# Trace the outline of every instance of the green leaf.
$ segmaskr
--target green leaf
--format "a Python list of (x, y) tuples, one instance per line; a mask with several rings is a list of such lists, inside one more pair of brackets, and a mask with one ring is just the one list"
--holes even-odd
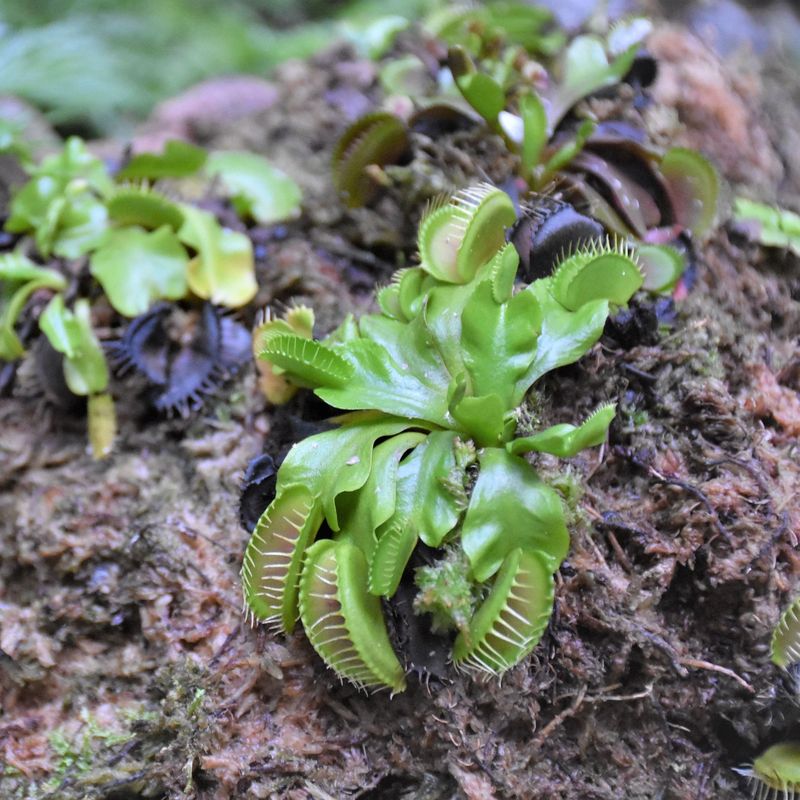
[(105, 205), (88, 192), (84, 191), (74, 195), (68, 195), (64, 206), (58, 218), (57, 229), (52, 249), (57, 256), (68, 259), (75, 259), (89, 252), (99, 246), (106, 232), (108, 215)]
[(637, 253), (641, 269), (644, 275), (642, 288), (651, 292), (670, 292), (682, 275), (686, 265), (684, 258), (676, 249), (668, 245), (640, 244), (637, 247)]
[(431, 332), (433, 344), (451, 376), (461, 375), (466, 371), (461, 344), (461, 318), (463, 309), (477, 286), (477, 280), (464, 285), (441, 285), (431, 289), (427, 296), (423, 311), (423, 315), (426, 326)]
[(15, 233), (21, 233), (37, 229), (45, 223), (50, 205), (61, 193), (64, 189), (52, 176), (33, 177), (14, 196), (10, 205), (10, 213), (5, 225), (6, 230)]
[(462, 284), (469, 282), (482, 267), (493, 259), (505, 243), (505, 228), (516, 220), (516, 212), (508, 194), (487, 183), (482, 183), (475, 186), (466, 187), (448, 198), (444, 204), (434, 204), (424, 215), (418, 229), (418, 246), (423, 269), (441, 282)]
[(260, 224), (269, 224), (299, 217), (302, 198), (301, 188), (287, 174), (272, 165), (263, 157), (253, 152), (213, 152), (206, 162), (206, 170), (209, 175), (219, 177), (226, 192), (232, 199), (237, 212), (242, 216), (251, 217)]
[(419, 536), (415, 529), (408, 525), (402, 520), (393, 521), (393, 525), (383, 532), (377, 543), (369, 565), (369, 582), (368, 587), (371, 594), (380, 596), (391, 597), (395, 594), (413, 552), (418, 542)]
[(263, 335), (263, 348), (259, 355), (284, 372), (298, 385), (310, 388), (347, 386), (353, 373), (352, 365), (325, 344), (294, 333), (281, 333), (278, 328)]
[(167, 225), (177, 232), (183, 224), (184, 216), (178, 206), (151, 188), (133, 185), (118, 188), (107, 203), (109, 218), (120, 226), (135, 225), (151, 230)]
[(752, 225), (756, 228), (755, 237), (759, 243), (767, 247), (775, 247), (789, 250), (800, 257), (800, 215), (790, 211), (749, 200), (743, 197), (739, 197), (734, 199), (734, 217), (737, 222)]
[(163, 299), (176, 300), (185, 296), (187, 289), (186, 271), (188, 260), (186, 252), (171, 229), (166, 226), (150, 233), (136, 227), (109, 231), (101, 246), (92, 256), (90, 262), (90, 273), (100, 282), (112, 305), (119, 313), (129, 317), (135, 317), (146, 312), (154, 301)]
[(363, 337), (375, 342), (383, 347), (403, 372), (413, 374), (431, 395), (445, 395), (450, 381), (450, 376), (434, 344), (433, 336), (421, 314), (405, 324), (378, 315), (368, 315), (361, 318), (358, 324)]
[(66, 288), (66, 281), (62, 274), (55, 270), (39, 266), (21, 252), (13, 252), (0, 255), (0, 278), (3, 295), (10, 288), (15, 288), (12, 284), (20, 284), (35, 281), (39, 282), (54, 289), (61, 289)]
[(24, 355), (24, 348), (14, 329), (15, 324), (28, 299), (37, 289), (44, 288), (62, 290), (66, 288), (67, 282), (61, 274), (54, 270), (40, 267), (20, 252), (0, 255), (0, 359), (10, 361)]
[(497, 571), (508, 554), (518, 547), (528, 551), (539, 551), (549, 557), (553, 572), (568, 553), (569, 540), (560, 499), (555, 491), (542, 482), (527, 462), (500, 449), (487, 447), (480, 455), (480, 472), (474, 488), (462, 527), (461, 544), (470, 562), (474, 578), (480, 582), (486, 581)]
[(301, 485), (287, 485), (282, 487), (258, 521), (245, 551), (242, 569), (242, 587), (246, 608), (253, 617), (261, 621), (278, 623), (284, 631), (291, 634), (298, 616), (298, 582), (306, 552), (316, 536), (322, 521), (321, 504), (308, 487)]
[(504, 303), (510, 300), (513, 294), (516, 275), (519, 265), (519, 255), (514, 245), (510, 241), (499, 251), (491, 263), (490, 272), (490, 278), (492, 286), (492, 294), (494, 301), (498, 304)]
[(336, 352), (353, 366), (353, 372), (346, 386), (317, 389), (315, 393), (329, 404), (342, 409), (371, 409), (398, 416), (427, 421), (436, 425), (447, 426), (447, 408), (445, 394), (436, 392), (406, 366), (397, 363), (381, 344), (367, 339), (358, 339), (338, 348)]
[(181, 205), (185, 220), (179, 232), (180, 241), (197, 251), (197, 255), (188, 264), (188, 286), (197, 296), (223, 306), (237, 308), (251, 302), (257, 291), (252, 244), (246, 235), (222, 227), (211, 213), (186, 205)]
[(609, 62), (603, 41), (599, 37), (592, 35), (583, 35), (575, 38), (566, 49), (563, 56), (562, 79), (558, 86), (549, 111), (549, 128), (551, 133), (568, 111), (581, 99), (601, 89), (618, 83), (630, 69), (639, 46), (638, 41), (632, 44), (613, 60)]
[(534, 358), (538, 333), (541, 326), (541, 313), (536, 297), (530, 292), (519, 292), (504, 303), (495, 302), (493, 282), (489, 279), (480, 282), (466, 304), (461, 316), (461, 339), (464, 363), (470, 379), (468, 393), (475, 396), (496, 395), (501, 399), (504, 411), (512, 409), (515, 385), (525, 373)]
[(40, 328), (55, 349), (64, 355), (64, 376), (70, 391), (79, 396), (85, 396), (104, 392), (108, 386), (109, 372), (102, 348), (91, 326), (90, 309), (88, 301), (84, 299), (77, 300), (72, 311), (65, 308), (63, 296), (59, 294), (54, 296), (43, 312), (39, 320)]
[(458, 392), (451, 401), (450, 410), (453, 417), (468, 436), (481, 446), (496, 446), (502, 444), (513, 431), (513, 425), (508, 414), (508, 410), (501, 397), (496, 393), (480, 396), (472, 396), (458, 397)]
[(543, 553), (516, 548), (507, 555), (492, 585), (491, 591), (470, 622), (468, 630), (460, 632), (453, 646), (453, 661), (467, 669), (499, 676), (526, 657), (539, 641), (552, 614), (554, 598), (554, 584), (551, 561)]
[(380, 526), (392, 517), (396, 509), (398, 470), (399, 462), (407, 452), (425, 441), (426, 434), (412, 431), (399, 434), (378, 444), (374, 449), (370, 474), (362, 488), (352, 493), (341, 495), (338, 502), (342, 532), (362, 550), (369, 560), (377, 542), (375, 532)]
[(524, 95), (519, 104), (519, 112), (523, 122), (523, 137), (521, 155), (524, 172), (529, 172), (538, 164), (542, 151), (548, 139), (547, 119), (545, 109), (540, 98), (535, 94)]
[(394, 594), (419, 537), (430, 547), (439, 547), (449, 532), (454, 529), (462, 512), (461, 501), (447, 487), (454, 485), (462, 487), (466, 477), (455, 460), (455, 433), (448, 431), (436, 431), (431, 434), (399, 463), (396, 480), (396, 501), (393, 514), (377, 529), (377, 545), (372, 555), (370, 570), (370, 592), (390, 597)]
[(622, 244), (592, 245), (579, 250), (559, 264), (551, 279), (550, 290), (557, 301), (573, 312), (589, 301), (604, 299), (616, 305), (624, 305), (643, 284), (643, 276), (633, 255)]
[[(113, 187), (103, 162), (90, 154), (81, 140), (72, 136), (65, 144), (61, 152), (46, 158), (34, 169), (32, 178), (15, 195), (11, 203), (9, 217), (5, 226), (6, 230), (17, 233), (36, 231), (37, 248), (47, 257), (55, 246), (58, 254), (71, 259), (87, 251), (105, 226), (105, 209), (94, 194), (108, 195)], [(68, 229), (62, 233), (60, 248), (56, 243), (60, 229)]]
[(365, 484), (371, 470), (374, 444), (376, 440), (397, 434), (410, 426), (408, 420), (370, 415), (364, 415), (339, 428), (309, 437), (293, 446), (280, 468), (276, 490), (276, 497), (285, 486), (296, 484), (307, 487), (312, 494), (322, 502), (326, 520), (334, 531), (339, 531), (340, 527), (336, 503), (337, 498), (341, 493), (357, 491)]
[(207, 155), (203, 149), (184, 141), (176, 140), (167, 140), (162, 154), (148, 153), (142, 153), (133, 157), (124, 168), (117, 173), (117, 180), (157, 180), (165, 178), (180, 178), (193, 175), (199, 171), (206, 161)]
[(360, 688), (388, 686), (396, 693), (406, 688), (404, 672), (391, 645), (383, 618), (379, 599), (367, 591), (368, 564), (359, 549), (347, 541), (320, 540), (309, 548), (300, 579), (299, 593), (301, 618), (311, 644), (327, 664), (339, 674), (346, 677)]
[(690, 229), (695, 238), (702, 241), (713, 227), (716, 218), (719, 192), (719, 178), (712, 164), (697, 151), (686, 148), (675, 147), (667, 151), (659, 165), (659, 170), (664, 178), (669, 196), (672, 202), (677, 220), (681, 225)]
[(605, 439), (608, 428), (615, 415), (615, 404), (608, 404), (599, 408), (579, 426), (568, 424), (557, 424), (531, 436), (514, 440), (506, 445), (506, 450), (515, 456), (532, 451), (548, 453), (563, 458), (572, 457), (585, 448), (601, 444)]
[(77, 180), (70, 182), (45, 174), (30, 181), (17, 193), (11, 204), (11, 213), (5, 227), (10, 231), (20, 233), (34, 230), (38, 250), (46, 258), (53, 252), (64, 258), (77, 258), (99, 245), (107, 227), (107, 212), (104, 204), (99, 200), (83, 181)]
[(450, 431), (434, 431), (429, 434), (425, 442), (417, 449), (419, 458), (410, 516), (411, 523), (424, 543), (431, 547), (439, 547), (448, 533), (455, 528), (462, 510), (459, 498), (447, 486), (463, 486), (466, 480), (464, 469), (457, 463), (455, 455), (457, 435)]
[(498, 116), (505, 106), (505, 93), (501, 85), (489, 75), (479, 72), (475, 72), (456, 77), (456, 84), (466, 100), (490, 125), (494, 125), (497, 121)]
[(420, 313), (425, 296), (430, 284), (434, 279), (426, 273), (422, 268), (406, 268), (399, 278), (397, 298), (401, 313), (401, 318), (410, 321)]
[[(543, 27), (552, 20), (552, 12), (541, 6), (530, 5), (520, 2), (493, 2), (485, 7), (488, 15), (487, 24), (490, 31), (495, 32), (510, 43), (522, 45), (529, 52), (542, 52), (541, 48), (546, 42), (549, 35), (542, 32)], [(558, 31), (559, 42), (563, 35)]]
[(536, 351), (532, 364), (516, 387), (515, 402), (519, 403), (527, 390), (539, 377), (552, 370), (579, 360), (601, 336), (609, 310), (608, 300), (597, 300), (586, 303), (575, 311), (568, 311), (552, 297), (547, 287), (547, 281), (536, 281), (525, 291), (532, 291), (540, 304), (542, 315), (542, 329), (537, 340)]

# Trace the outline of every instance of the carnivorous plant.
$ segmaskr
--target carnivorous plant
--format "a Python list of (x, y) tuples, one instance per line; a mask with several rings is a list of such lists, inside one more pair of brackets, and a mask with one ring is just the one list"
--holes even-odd
[[(275, 498), (256, 523), (245, 554), (242, 575), (245, 607), (251, 618), (290, 633), (299, 619), (313, 647), (333, 671), (362, 688), (405, 689), (405, 671), (391, 643), (380, 601), (393, 598), (402, 582), (411, 580), (415, 552), (434, 553), (434, 559), (416, 579), (427, 586), (416, 598), (416, 611), (433, 613), (436, 628), (456, 634), (451, 656), (456, 667), (498, 676), (525, 658), (541, 638), (553, 610), (554, 574), (567, 553), (570, 542), (560, 499), (523, 456), (534, 451), (567, 458), (604, 440), (615, 406), (603, 405), (584, 421), (533, 430), (521, 410), (527, 391), (545, 373), (578, 360), (598, 340), (611, 307), (625, 304), (643, 281), (632, 249), (604, 238), (565, 255), (551, 275), (518, 287), (519, 255), (505, 233), (517, 217), (509, 195), (487, 183), (468, 187), (428, 209), (417, 232), (421, 264), (400, 271), (377, 295), (380, 313), (348, 318), (324, 340), (313, 340), (311, 309), (293, 309), (286, 318), (268, 318), (257, 331), (257, 347), (263, 360), (262, 383), (276, 402), (287, 399), (287, 387), (306, 387), (342, 413), (334, 428), (304, 439), (291, 449), (278, 470)], [(462, 603), (453, 602), (454, 581), (436, 581), (436, 570), (450, 569), (461, 559)]]

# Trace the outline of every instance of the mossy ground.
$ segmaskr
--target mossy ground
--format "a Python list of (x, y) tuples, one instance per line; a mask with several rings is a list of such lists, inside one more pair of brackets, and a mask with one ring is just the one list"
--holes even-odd
[[(607, 338), (577, 365), (550, 376), (538, 387), (537, 412), (544, 422), (580, 419), (600, 402), (616, 399), (621, 409), (607, 445), (573, 458), (564, 490), (572, 502), (573, 548), (557, 579), (555, 618), (533, 657), (498, 684), (456, 676), (447, 685), (413, 683), (401, 697), (362, 696), (325, 670), (300, 632), (283, 640), (247, 626), (242, 619), (238, 572), (247, 535), (236, 522), (237, 487), (245, 465), (268, 441), (273, 420), (247, 372), (190, 422), (144, 419), (134, 397), (121, 402), (120, 440), (111, 459), (97, 464), (86, 455), (82, 422), (32, 415), (29, 401), (5, 399), (0, 406), (0, 792), (2, 798), (345, 798), (565, 798), (577, 800), (739, 798), (745, 787), (731, 769), (777, 736), (799, 732), (797, 705), (767, 654), (771, 628), (798, 585), (800, 517), (799, 386), (800, 265), (778, 254), (763, 252), (720, 229), (702, 253), (697, 284), (657, 343), (625, 349)], [(373, 66), (338, 50), (312, 63), (287, 66), (277, 76), (282, 100), (262, 116), (206, 132), (207, 144), (263, 151), (304, 184), (307, 217), (279, 233), (257, 230), (262, 303), (313, 302), (323, 331), (348, 311), (369, 306), (371, 285), (413, 254), (416, 224), (424, 196), (479, 176), (501, 181), (513, 167), (496, 140), (474, 134), (417, 142), (419, 156), (371, 208), (348, 212), (334, 199), (328, 154), (350, 111), (376, 100)], [(681, 126), (682, 95), (669, 96), (670, 77), (710, 74), (689, 58), (698, 46), (680, 30), (669, 31), (684, 47), (671, 63), (667, 47), (659, 103), (644, 113), (649, 125), (719, 156), (730, 179), (753, 187), (773, 182), (781, 160), (757, 114), (760, 93), (715, 62), (714, 95), (698, 93)], [(737, 139), (738, 111), (753, 112), (747, 139)], [(796, 202), (800, 186), (781, 183), (783, 202)], [(556, 459), (540, 458), (542, 472), (564, 472)]]

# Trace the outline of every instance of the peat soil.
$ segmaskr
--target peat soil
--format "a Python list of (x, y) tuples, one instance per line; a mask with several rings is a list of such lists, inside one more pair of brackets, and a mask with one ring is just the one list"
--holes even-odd
[[(237, 522), (238, 489), (246, 463), (269, 446), (276, 419), (258, 393), (253, 369), (246, 370), (188, 421), (147, 415), (128, 383), (119, 382), (120, 438), (111, 458), (94, 463), (85, 452), (84, 424), (17, 395), (0, 403), (0, 797), (129, 800), (136, 798), (555, 798), (579, 800), (740, 798), (749, 790), (734, 768), (774, 741), (800, 734), (800, 715), (791, 683), (769, 660), (770, 631), (798, 585), (800, 518), (800, 266), (795, 258), (759, 247), (723, 224), (699, 254), (696, 284), (660, 337), (621, 341), (607, 336), (579, 364), (546, 377), (531, 400), (544, 421), (578, 420), (602, 401), (617, 400), (619, 411), (607, 444), (566, 462), (541, 457), (536, 466), (561, 488), (569, 508), (573, 547), (557, 578), (556, 612), (533, 657), (511, 671), (500, 685), (454, 674), (446, 683), (411, 683), (404, 695), (361, 695), (325, 669), (300, 632), (281, 639), (243, 623), (238, 575), (247, 534)], [(263, 152), (303, 184), (306, 211), (299, 223), (250, 231), (257, 246), (261, 306), (313, 302), (322, 334), (348, 311), (369, 308), (371, 286), (413, 258), (414, 231), (426, 198), (476, 178), (503, 181), (514, 167), (497, 140), (478, 129), (431, 139), (417, 134), (413, 162), (388, 170), (391, 186), (365, 210), (344, 210), (330, 183), (330, 149), (348, 121), (380, 101), (375, 67), (339, 47), (308, 63), (288, 63), (277, 73), (271, 107), (232, 122), (207, 117), (191, 129), (201, 144)], [(712, 157), (735, 191), (799, 209), (798, 151), (797, 77), (741, 59), (725, 64), (683, 28), (663, 25), (651, 37), (662, 70), (642, 119), (657, 140), (691, 144)], [(595, 113), (608, 116), (626, 105), (623, 97), (593, 101)]]

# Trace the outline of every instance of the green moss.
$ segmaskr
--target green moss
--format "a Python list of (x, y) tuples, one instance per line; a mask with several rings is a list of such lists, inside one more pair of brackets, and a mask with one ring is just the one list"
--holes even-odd
[(415, 571), (415, 579), (419, 592), (414, 602), (414, 611), (419, 614), (429, 613), (432, 617), (432, 626), (434, 631), (440, 632), (456, 630), (460, 632), (468, 630), (470, 620), (481, 597), (480, 590), (469, 577), (469, 563), (464, 551), (459, 547), (453, 547), (448, 550), (443, 558), (433, 565), (419, 568)]
[(50, 792), (56, 790), (68, 776), (73, 779), (86, 775), (92, 768), (99, 749), (121, 744), (132, 738), (132, 734), (128, 732), (123, 733), (106, 728), (99, 724), (90, 711), (85, 708), (80, 711), (80, 717), (84, 724), (78, 735), (70, 736), (61, 728), (54, 730), (49, 736), (49, 745), (57, 757), (53, 773), (43, 787)]

